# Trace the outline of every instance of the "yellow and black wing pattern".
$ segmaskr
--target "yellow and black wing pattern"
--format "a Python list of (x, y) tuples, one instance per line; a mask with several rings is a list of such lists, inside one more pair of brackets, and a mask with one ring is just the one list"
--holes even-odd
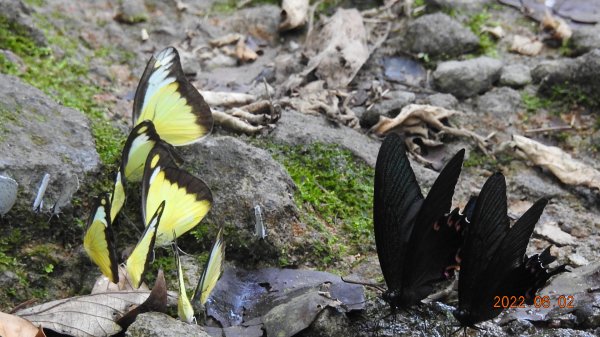
[(126, 180), (133, 182), (141, 181), (143, 175), (145, 162), (149, 152), (161, 139), (156, 130), (152, 121), (146, 120), (136, 125), (130, 133), (126, 141), (122, 154), (120, 170)]
[(196, 142), (211, 132), (213, 124), (212, 114), (210, 108), (196, 88), (187, 80), (181, 66), (179, 55), (175, 48), (170, 47), (163, 50), (151, 58), (147, 65), (136, 91), (133, 110), (133, 122), (135, 126), (145, 120), (151, 120), (161, 138), (168, 143), (177, 146), (189, 144)]
[(118, 273), (118, 264), (110, 218), (111, 210), (110, 204), (108, 196), (100, 196), (93, 212), (90, 216), (84, 238), (83, 244), (86, 252), (94, 263), (98, 266), (103, 274), (113, 283), (118, 283), (119, 278)]
[(146, 225), (150, 224), (147, 215), (154, 212), (163, 200), (167, 201), (157, 233), (156, 246), (168, 246), (175, 238), (180, 236), (195, 227), (205, 216), (211, 208), (213, 200), (209, 187), (200, 179), (177, 167), (168, 149), (163, 144), (157, 144), (150, 152), (147, 159), (142, 185), (142, 212)]
[(122, 171), (117, 171), (117, 176), (116, 174), (113, 190), (110, 201), (111, 205), (110, 210), (110, 220), (113, 224), (117, 216), (122, 208), (124, 204), (126, 199), (125, 190), (125, 181), (124, 177), (121, 172)]
[(178, 315), (181, 320), (191, 324), (194, 319), (194, 311), (186, 292), (184, 280), (183, 272), (179, 255), (179, 250), (175, 242), (172, 244), (175, 257), (177, 270), (179, 292), (178, 297)]
[(157, 234), (157, 230), (160, 225), (161, 220), (164, 213), (165, 205), (164, 201), (159, 204), (156, 210), (144, 232), (141, 238), (128, 258), (126, 262), (126, 270), (132, 283), (132, 286), (137, 289), (142, 283), (144, 274), (150, 262), (150, 258), (153, 253)]
[(225, 253), (225, 248), (223, 238), (223, 228), (220, 228), (206, 265), (204, 269), (201, 277), (195, 290), (192, 298), (192, 302), (200, 301), (199, 302), (202, 308), (205, 304), (212, 291), (223, 273)]

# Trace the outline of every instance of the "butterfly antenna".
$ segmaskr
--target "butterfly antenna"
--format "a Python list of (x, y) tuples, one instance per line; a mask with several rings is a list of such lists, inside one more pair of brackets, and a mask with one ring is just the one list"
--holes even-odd
[(120, 213), (124, 219), (125, 218), (126, 221), (138, 234), (140, 237), (142, 234), (142, 233), (139, 229), (137, 225), (124, 213), (126, 212), (120, 212)]
[(365, 282), (349, 280), (345, 279), (342, 277), (341, 276), (342, 281), (346, 283), (362, 285), (365, 286), (370, 287), (379, 291), (383, 293), (385, 290), (386, 289), (379, 285), (378, 284)]

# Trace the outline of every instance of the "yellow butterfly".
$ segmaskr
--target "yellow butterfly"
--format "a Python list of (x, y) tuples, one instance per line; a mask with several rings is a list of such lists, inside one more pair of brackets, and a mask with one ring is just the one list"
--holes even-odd
[(190, 301), (187, 296), (178, 250), (176, 242), (173, 243), (173, 249), (175, 254), (177, 269), (179, 284), (178, 309), (178, 314), (181, 320), (190, 323), (195, 320), (193, 307), (191, 303), (199, 303), (201, 313), (204, 314), (205, 309), (205, 305), (212, 291), (216, 285), (223, 272), (224, 260), (223, 228), (221, 228), (218, 233), (206, 265), (192, 297), (192, 301)]
[(156, 245), (161, 246), (169, 245), (173, 239), (173, 233), (178, 237), (195, 227), (210, 210), (213, 200), (211, 192), (207, 185), (200, 179), (177, 167), (169, 151), (159, 142), (150, 152), (146, 161), (144, 175), (142, 181), (142, 213), (147, 225), (149, 224), (148, 215), (153, 213), (162, 201), (166, 201), (161, 222), (157, 232)]
[(91, 259), (100, 269), (103, 274), (113, 283), (118, 283), (119, 279), (118, 270), (118, 265), (110, 217), (111, 207), (107, 196), (100, 196), (94, 210), (89, 219), (83, 243), (85, 251)]
[(122, 154), (121, 166), (116, 178), (111, 201), (113, 206), (110, 219), (114, 221), (125, 202), (125, 185), (127, 181), (141, 181), (146, 157), (154, 145), (162, 140), (174, 146), (187, 145), (198, 141), (212, 131), (213, 121), (211, 110), (200, 93), (187, 79), (182, 69), (178, 53), (175, 48), (170, 47), (163, 50), (155, 56), (151, 57), (141, 78), (136, 91), (133, 108), (133, 119), (134, 127), (125, 144)]
[(192, 298), (193, 303), (199, 301), (201, 308), (203, 309), (209, 297), (221, 276), (223, 272), (225, 253), (225, 248), (223, 238), (223, 229), (221, 226), (206, 265), (201, 276), (200, 280), (197, 285)]
[(164, 201), (158, 205), (154, 214), (150, 220), (141, 238), (128, 258), (126, 262), (126, 270), (130, 278), (133, 287), (137, 289), (140, 285), (142, 283), (144, 274), (150, 262), (150, 257), (153, 253), (154, 248), (157, 235), (157, 230), (160, 225), (163, 214), (166, 206)]
[(164, 141), (175, 146), (190, 144), (198, 141), (204, 136), (211, 132), (213, 124), (212, 114), (210, 108), (196, 88), (187, 80), (181, 66), (179, 55), (175, 48), (169, 47), (152, 57), (149, 61), (138, 85), (134, 99), (133, 114), (133, 124), (137, 125), (145, 120), (151, 120), (154, 124), (156, 131)]

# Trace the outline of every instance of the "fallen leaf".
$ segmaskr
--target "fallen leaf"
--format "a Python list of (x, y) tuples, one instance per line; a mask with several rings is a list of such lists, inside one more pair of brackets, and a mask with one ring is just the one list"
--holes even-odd
[(595, 189), (600, 189), (600, 171), (597, 170), (573, 158), (558, 147), (544, 145), (534, 140), (518, 135), (512, 135), (516, 149), (536, 165), (546, 168), (550, 171), (562, 182), (569, 185), (580, 185)]
[(535, 233), (540, 236), (549, 241), (559, 246), (572, 245), (576, 243), (575, 238), (568, 233), (564, 232), (555, 222), (548, 222), (535, 227)]
[(210, 40), (209, 44), (214, 47), (220, 47), (231, 44), (236, 43), (237, 43), (238, 40), (243, 39), (243, 35), (242, 35), (238, 33), (231, 33), (216, 39)]
[(281, 6), (281, 22), (279, 26), (279, 31), (284, 31), (294, 29), (299, 27), (305, 24), (307, 20), (308, 13), (309, 7), (309, 0), (283, 0)]
[(572, 30), (565, 20), (559, 17), (553, 16), (548, 10), (541, 22), (541, 25), (544, 31), (549, 31), (552, 39), (562, 42), (567, 40), (571, 38), (572, 34)]
[(157, 278), (153, 288), (148, 297), (142, 304), (133, 308), (116, 322), (125, 330), (133, 323), (138, 315), (143, 313), (152, 311), (157, 312), (166, 312), (167, 304), (167, 294), (166, 283), (163, 271), (159, 270)]
[(251, 62), (257, 59), (258, 55), (255, 51), (249, 48), (246, 44), (244, 39), (239, 39), (236, 44), (235, 53), (236, 58), (243, 63), (247, 62)]
[(533, 56), (538, 55), (541, 51), (543, 47), (543, 43), (537, 39), (524, 36), (520, 35), (514, 35), (512, 43), (509, 50), (523, 55), (529, 56)]
[(17, 316), (0, 312), (0, 336), (5, 337), (44, 337), (46, 336), (41, 328), (37, 327), (29, 321)]

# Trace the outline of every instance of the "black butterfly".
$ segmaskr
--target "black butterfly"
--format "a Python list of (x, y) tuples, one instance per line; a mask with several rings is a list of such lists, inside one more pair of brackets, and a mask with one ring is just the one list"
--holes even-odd
[(426, 198), (422, 196), (420, 188), (405, 152), (403, 140), (397, 134), (390, 134), (384, 141), (380, 149), (376, 163), (374, 191), (374, 226), (377, 251), (381, 267), (388, 289), (382, 296), (393, 309), (410, 306), (417, 303), (433, 291), (433, 283), (443, 279), (447, 267), (456, 264), (456, 254), (461, 241), (461, 231), (466, 222), (464, 216), (455, 210), (449, 214), (455, 186), (459, 176), (464, 155), (464, 150), (460, 150), (446, 165), (436, 180)]
[(550, 271), (547, 266), (556, 259), (549, 254), (549, 247), (541, 254), (528, 257), (524, 254), (535, 225), (539, 219), (548, 200), (543, 198), (538, 200), (511, 228), (507, 212), (506, 184), (503, 174), (496, 173), (486, 181), (477, 199), (470, 224), (464, 234), (464, 243), (461, 249), (461, 262), (458, 287), (459, 301), (458, 307), (453, 313), (456, 319), (465, 327), (473, 327), (476, 323), (491, 319), (499, 315), (503, 309), (494, 306), (494, 296), (524, 296), (526, 304), (532, 304), (537, 290), (542, 287), (550, 277), (566, 270), (564, 264)]

